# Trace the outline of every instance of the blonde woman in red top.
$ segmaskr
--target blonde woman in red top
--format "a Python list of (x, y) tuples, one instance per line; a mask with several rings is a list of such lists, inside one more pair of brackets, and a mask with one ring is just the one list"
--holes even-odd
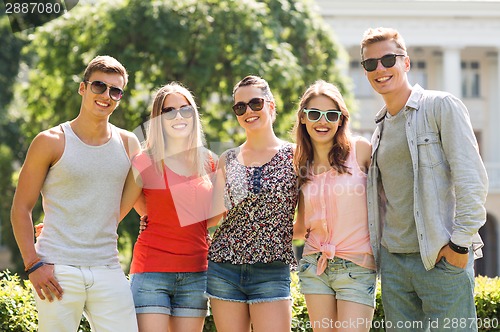
[(192, 95), (184, 86), (174, 82), (161, 87), (157, 92), (154, 99), (148, 133), (143, 150), (133, 161), (128, 183), (133, 183), (125, 190), (122, 201), (122, 213), (126, 213), (134, 204), (140, 214), (147, 214), (148, 220), (147, 229), (140, 234), (134, 247), (131, 269), (131, 284), (140, 332), (157, 331), (199, 332), (203, 330), (204, 319), (208, 312), (206, 289), (207, 251), (208, 253), (207, 210), (211, 200), (212, 184), (209, 174), (215, 170), (214, 157), (204, 146), (204, 137), (198, 111)]
[(369, 238), (366, 198), (366, 172), (369, 166), (371, 148), (369, 142), (363, 138), (351, 136), (348, 127), (349, 113), (339, 90), (332, 84), (322, 81), (318, 81), (307, 89), (301, 99), (295, 128), (297, 144), (294, 165), (299, 176), (299, 184), (300, 190), (297, 221), (294, 226), (294, 237), (306, 237), (303, 256), (299, 264), (299, 274), (301, 290), (305, 297), (313, 331), (368, 331), (374, 313), (376, 270)]

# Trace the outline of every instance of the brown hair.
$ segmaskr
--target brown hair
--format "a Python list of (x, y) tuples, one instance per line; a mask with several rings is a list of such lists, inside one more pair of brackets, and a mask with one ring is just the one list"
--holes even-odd
[(299, 188), (309, 180), (309, 167), (314, 159), (314, 153), (310, 136), (306, 129), (306, 125), (301, 123), (301, 118), (305, 116), (304, 110), (309, 102), (315, 97), (320, 96), (324, 96), (332, 100), (337, 106), (342, 113), (337, 131), (333, 138), (333, 145), (328, 154), (328, 158), (331, 166), (340, 174), (351, 173), (345, 163), (351, 150), (350, 139), (349, 141), (350, 134), (348, 128), (349, 116), (349, 112), (341, 94), (336, 86), (322, 80), (318, 80), (307, 88), (300, 101), (294, 131), (296, 138), (296, 151), (294, 155), (294, 166), (299, 178)]
[(267, 81), (260, 77), (252, 75), (249, 75), (244, 78), (235, 85), (233, 89), (233, 100), (235, 94), (237, 90), (238, 89), (245, 86), (254, 86), (262, 90), (263, 91), (263, 95), (269, 100), (274, 102), (274, 97), (267, 82)]
[(397, 47), (403, 51), (406, 56), (406, 48), (404, 39), (398, 31), (392, 28), (377, 27), (379, 28), (370, 28), (364, 32), (363, 38), (360, 45), (361, 47), (361, 58), (364, 59), (363, 54), (364, 48), (369, 45), (379, 42), (389, 40), (393, 40)]
[(85, 82), (89, 80), (91, 76), (94, 72), (115, 73), (122, 75), (124, 79), (124, 88), (128, 82), (128, 74), (125, 68), (119, 61), (114, 58), (110, 56), (104, 55), (106, 56), (98, 56), (91, 60), (87, 66), (85, 70), (83, 79)]

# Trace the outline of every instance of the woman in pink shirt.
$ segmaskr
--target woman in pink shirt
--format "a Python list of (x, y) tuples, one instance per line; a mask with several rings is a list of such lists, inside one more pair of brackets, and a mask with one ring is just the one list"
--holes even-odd
[(366, 198), (366, 172), (370, 164), (371, 145), (366, 139), (351, 136), (348, 126), (349, 113), (339, 90), (333, 85), (324, 81), (317, 81), (307, 89), (301, 99), (295, 129), (297, 146), (294, 158), (294, 165), (298, 174), (300, 191), (297, 222), (294, 226), (294, 237), (306, 239), (303, 256), (299, 264), (299, 275), (301, 290), (305, 297), (312, 327), (315, 332), (336, 330), (349, 331), (368, 331), (374, 313), (376, 281), (376, 269), (369, 238)]

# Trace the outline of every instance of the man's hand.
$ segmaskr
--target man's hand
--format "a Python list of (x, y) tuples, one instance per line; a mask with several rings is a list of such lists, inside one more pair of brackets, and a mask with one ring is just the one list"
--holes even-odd
[(43, 300), (47, 299), (51, 302), (56, 298), (60, 300), (62, 299), (63, 292), (62, 288), (56, 279), (54, 275), (54, 266), (50, 264), (46, 264), (29, 274), (29, 278), (33, 286), (39, 297)]
[(461, 254), (454, 251), (450, 248), (448, 244), (447, 243), (440, 251), (436, 260), (436, 264), (437, 263), (443, 258), (441, 257), (445, 257), (447, 262), (452, 265), (460, 268), (465, 269), (467, 265), (469, 257), (469, 254)]

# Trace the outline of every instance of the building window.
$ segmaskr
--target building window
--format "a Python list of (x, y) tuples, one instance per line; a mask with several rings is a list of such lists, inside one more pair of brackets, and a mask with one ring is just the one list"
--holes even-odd
[(350, 61), (349, 69), (351, 78), (353, 82), (354, 86), (354, 93), (357, 98), (369, 97), (373, 96), (373, 92), (370, 84), (364, 73), (364, 69), (362, 67), (360, 61)]
[(408, 73), (408, 78), (411, 84), (418, 84), (424, 88), (427, 88), (427, 81), (426, 62), (424, 61), (412, 61), (411, 64), (411, 69)]
[(463, 61), (461, 64), (462, 72), (462, 96), (465, 98), (480, 98), (480, 66), (479, 62), (475, 61), (471, 61), (467, 62)]

